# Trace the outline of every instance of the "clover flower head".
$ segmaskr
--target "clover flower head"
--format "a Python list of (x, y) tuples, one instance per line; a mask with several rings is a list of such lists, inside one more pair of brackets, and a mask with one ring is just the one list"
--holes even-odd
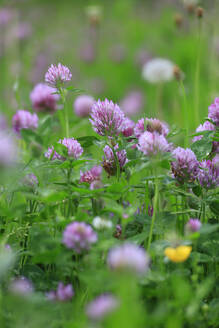
[(89, 115), (91, 111), (92, 105), (93, 105), (95, 101), (93, 97), (88, 95), (81, 95), (77, 97), (74, 103), (74, 107), (75, 113), (78, 117), (85, 117), (89, 116)]
[(120, 246), (117, 246), (111, 249), (108, 255), (107, 262), (109, 267), (113, 270), (119, 270), (132, 271), (136, 273), (143, 273), (148, 270), (149, 264), (149, 258), (145, 251), (141, 248), (131, 243), (126, 243)]
[[(83, 151), (83, 149), (78, 141), (73, 138), (63, 138), (65, 139), (60, 139), (58, 142), (66, 147), (68, 151), (68, 156), (71, 158), (77, 159), (82, 155)], [(54, 150), (54, 149), (53, 145), (51, 148), (50, 146), (45, 154), (45, 158), (46, 157), (53, 160), (59, 159), (57, 160), (63, 160), (67, 159)]]
[(65, 229), (63, 235), (63, 242), (67, 248), (72, 249), (74, 249), (76, 253), (80, 253), (83, 251), (89, 250), (91, 245), (97, 241), (97, 235), (93, 230), (91, 226), (83, 222), (79, 222), (75, 221), (75, 222), (69, 224)]
[(123, 123), (122, 132), (122, 133), (125, 137), (129, 137), (133, 135), (134, 134), (134, 130), (135, 124), (131, 119), (127, 118), (125, 118)]
[(135, 135), (138, 139), (142, 133), (143, 134), (145, 131), (152, 132), (156, 132), (161, 135), (165, 136), (169, 133), (169, 129), (166, 123), (159, 121), (161, 120), (150, 118), (141, 118), (136, 124), (134, 130)]
[(107, 136), (112, 137), (119, 134), (122, 130), (125, 117), (124, 114), (117, 104), (115, 104), (107, 99), (106, 98), (104, 102), (99, 100), (93, 104), (91, 111), (91, 117), (90, 121), (92, 125), (95, 132), (102, 136)]
[(38, 126), (38, 116), (34, 113), (35, 114), (31, 114), (29, 111), (23, 110), (18, 110), (14, 116), (13, 115), (12, 122), (13, 128), (16, 133), (19, 134), (22, 129), (29, 129), (33, 130), (37, 128)]
[(52, 64), (49, 68), (45, 75), (45, 82), (54, 87), (59, 87), (72, 79), (72, 75), (68, 67), (65, 66), (60, 63), (57, 66)]
[(138, 149), (142, 152), (147, 156), (152, 156), (170, 151), (170, 145), (164, 136), (159, 134), (155, 132), (153, 133), (146, 131), (139, 137), (138, 144)]
[(94, 166), (89, 170), (85, 172), (80, 172), (80, 182), (86, 182), (90, 184), (95, 181), (96, 181), (100, 180), (102, 171), (102, 167), (100, 166)]
[(200, 169), (198, 175), (198, 180), (201, 186), (207, 189), (215, 188), (219, 186), (219, 166), (216, 161), (217, 160), (203, 160), (200, 164)]
[[(107, 145), (104, 147), (104, 151), (105, 157), (103, 162), (103, 166), (106, 172), (110, 175), (115, 175), (117, 167), (116, 166), (116, 159), (114, 156), (113, 150)], [(127, 156), (127, 154), (125, 150), (115, 151), (119, 148), (117, 143), (114, 147), (115, 152), (120, 166), (121, 171), (125, 165), (128, 161)]]
[(186, 223), (185, 230), (187, 233), (191, 233), (199, 231), (202, 225), (202, 224), (199, 219), (195, 218), (190, 218), (188, 222)]
[(174, 150), (173, 150), (172, 154), (175, 159), (171, 164), (173, 174), (176, 179), (180, 184), (184, 184), (186, 182), (192, 182), (197, 178), (199, 171), (199, 164), (196, 157), (194, 153), (191, 149), (187, 148), (186, 149), (179, 147), (178, 147)]
[(173, 79), (174, 77), (174, 64), (169, 60), (161, 58), (154, 58), (147, 62), (146, 63), (143, 67), (142, 72), (143, 79), (153, 84), (165, 82), (167, 82)]
[(102, 319), (108, 314), (114, 311), (118, 306), (118, 300), (113, 296), (108, 294), (104, 294), (99, 296), (88, 304), (87, 306), (86, 313), (89, 318), (96, 321), (96, 320), (100, 320)]
[(135, 91), (130, 91), (122, 100), (120, 104), (121, 108), (127, 116), (133, 116), (141, 112), (142, 109), (144, 104), (144, 101), (142, 92), (137, 90)]
[[(197, 134), (198, 132), (207, 131), (213, 131), (215, 130), (215, 126), (210, 122), (209, 121), (205, 121), (204, 124), (200, 124), (196, 130)], [(201, 135), (197, 136), (195, 136), (192, 140), (192, 142), (195, 142), (202, 139), (203, 136)]]
[(38, 83), (34, 88), (30, 94), (30, 98), (32, 103), (33, 109), (38, 112), (51, 112), (51, 113), (57, 110), (58, 108), (57, 102), (59, 101), (60, 97), (58, 94), (54, 94), (57, 90), (55, 88), (51, 87), (46, 84), (42, 83)]

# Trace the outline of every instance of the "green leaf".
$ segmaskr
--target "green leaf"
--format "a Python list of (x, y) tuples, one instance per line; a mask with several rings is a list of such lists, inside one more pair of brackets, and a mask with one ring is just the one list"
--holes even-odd
[(87, 148), (93, 145), (94, 143), (95, 142), (100, 140), (97, 137), (93, 136), (83, 136), (85, 137), (81, 137), (77, 139), (79, 141), (83, 148)]
[(211, 152), (212, 150), (212, 139), (213, 133), (212, 131), (208, 132), (209, 133), (205, 133), (201, 140), (199, 140), (193, 143), (191, 147), (196, 156), (199, 161), (207, 158)]
[(216, 201), (212, 201), (209, 205), (211, 210), (215, 215), (219, 216), (219, 200), (214, 200)]
[(54, 146), (54, 150), (60, 155), (64, 157), (67, 157), (68, 155), (68, 151), (67, 147), (62, 144), (57, 142)]

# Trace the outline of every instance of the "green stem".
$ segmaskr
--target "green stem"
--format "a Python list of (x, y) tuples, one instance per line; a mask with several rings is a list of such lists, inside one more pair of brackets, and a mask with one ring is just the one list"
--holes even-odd
[(147, 248), (148, 252), (150, 249), (152, 239), (153, 231), (154, 224), (158, 208), (158, 204), (159, 190), (159, 180), (157, 176), (157, 174), (155, 174), (155, 193), (153, 205), (153, 214), (150, 229)]
[(181, 78), (179, 82), (180, 86), (183, 96), (183, 102), (184, 100), (183, 107), (183, 115), (184, 125), (186, 132), (186, 134), (184, 139), (184, 143), (185, 149), (188, 145), (188, 139), (189, 123), (190, 120), (189, 120), (187, 100), (184, 84), (182, 80)]
[(201, 20), (199, 20), (198, 33), (198, 42), (197, 55), (196, 68), (195, 72), (194, 91), (194, 100), (195, 118), (195, 124), (198, 125), (199, 121), (199, 97), (200, 89), (199, 91), (200, 77), (200, 67), (201, 49)]
[[(61, 117), (61, 123), (62, 127), (63, 127), (64, 124), (64, 128), (66, 138), (69, 138), (69, 124), (68, 109), (66, 105), (66, 90), (62, 88), (60, 88), (59, 91), (63, 105), (64, 120)], [(63, 120), (64, 122), (64, 123), (63, 125)]]

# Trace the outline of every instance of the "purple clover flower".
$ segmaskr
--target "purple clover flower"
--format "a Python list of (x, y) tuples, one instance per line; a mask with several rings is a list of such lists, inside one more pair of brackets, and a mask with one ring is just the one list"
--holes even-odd
[(45, 75), (45, 82), (54, 87), (59, 87), (66, 82), (70, 81), (72, 79), (72, 75), (68, 67), (65, 66), (60, 63), (56, 66), (57, 65), (51, 65)]
[(21, 129), (36, 129), (38, 126), (38, 117), (35, 113), (33, 114), (25, 110), (18, 110), (12, 119), (12, 123), (14, 131), (19, 134)]
[(111, 295), (107, 294), (104, 294), (99, 296), (87, 305), (86, 313), (89, 318), (89, 319), (96, 320), (100, 320), (104, 318), (104, 317), (112, 312), (117, 308), (119, 304), (117, 299)]
[(186, 234), (187, 233), (191, 233), (199, 231), (202, 225), (199, 219), (195, 218), (190, 218), (190, 219), (187, 223), (185, 227)]
[(9, 135), (3, 132), (0, 132), (0, 166), (7, 167), (14, 164), (17, 159), (17, 148), (14, 139)]
[(13, 11), (11, 9), (7, 8), (3, 8), (1, 9), (0, 10), (0, 27), (3, 26), (7, 25), (13, 17)]
[[(72, 158), (77, 159), (82, 155), (83, 151), (83, 149), (78, 141), (73, 138), (63, 138), (65, 139), (61, 139), (57, 142), (65, 146), (68, 150), (68, 156)], [(61, 160), (65, 160), (66, 158), (59, 154), (55, 151), (53, 146), (51, 147), (49, 147), (47, 152), (45, 153), (45, 157), (49, 158), (50, 159), (52, 155), (52, 160), (57, 160), (55, 159)]]
[[(196, 132), (209, 131), (215, 131), (215, 125), (208, 121), (205, 121), (203, 125), (202, 124), (200, 125), (199, 126), (196, 130)], [(219, 152), (219, 142), (215, 141), (213, 141), (212, 148), (212, 152), (216, 152), (215, 153)], [(201, 135), (197, 136), (195, 136), (192, 140), (192, 142), (195, 142), (202, 139), (203, 136)]]
[(10, 287), (11, 292), (15, 293), (16, 294), (22, 295), (24, 296), (32, 293), (34, 290), (32, 283), (25, 277), (21, 276), (21, 277), (15, 279), (11, 282)]
[(65, 285), (61, 282), (59, 282), (58, 286), (56, 291), (51, 291), (47, 293), (46, 294), (47, 299), (51, 301), (59, 301), (63, 302), (71, 300), (74, 295), (74, 291), (72, 285), (70, 284)]
[(74, 103), (74, 107), (75, 113), (78, 117), (85, 117), (89, 116), (89, 115), (91, 111), (92, 105), (93, 105), (95, 101), (93, 97), (88, 95), (81, 95), (77, 97)]
[(165, 136), (169, 133), (169, 129), (166, 123), (159, 121), (161, 120), (150, 118), (141, 118), (136, 124), (134, 130), (135, 135), (138, 139), (145, 131), (152, 132), (150, 133), (156, 132), (161, 135)]
[(130, 91), (121, 102), (120, 104), (122, 109), (126, 115), (131, 116), (133, 116), (141, 112), (142, 108), (144, 104), (143, 97), (143, 95), (141, 91)]
[(200, 169), (198, 175), (198, 180), (201, 186), (207, 189), (215, 188), (219, 186), (219, 167), (218, 163), (213, 160), (205, 160), (200, 163)]
[(174, 176), (179, 183), (183, 184), (186, 182), (193, 182), (197, 177), (199, 173), (199, 164), (196, 157), (194, 153), (191, 149), (187, 148), (186, 149), (179, 147), (177, 147), (172, 153), (173, 156), (176, 160), (171, 163), (172, 171)]
[(30, 94), (30, 97), (32, 104), (34, 110), (40, 112), (45, 111), (49, 112), (53, 112), (57, 110), (58, 109), (57, 102), (58, 102), (60, 97), (58, 94), (54, 94), (57, 90), (45, 84), (41, 83), (38, 83), (34, 88)]
[(72, 249), (74, 249), (76, 253), (80, 253), (85, 250), (89, 250), (91, 245), (97, 241), (97, 235), (93, 230), (91, 226), (83, 222), (79, 222), (75, 221), (75, 222), (69, 224), (65, 229), (63, 235), (63, 242), (67, 248)]
[(107, 99), (106, 98), (104, 102), (99, 100), (93, 104), (91, 111), (91, 117), (90, 121), (92, 125), (95, 132), (102, 136), (107, 136), (111, 137), (115, 135), (117, 135), (122, 131), (124, 119), (125, 118), (124, 113), (123, 113), (118, 105)]
[[(213, 131), (215, 130), (215, 126), (211, 123), (209, 121), (205, 121), (203, 125), (201, 123), (196, 130), (197, 134), (198, 132), (207, 131)], [(195, 136), (192, 140), (192, 142), (195, 142), (202, 139), (203, 136), (201, 135), (197, 136)]]
[(210, 105), (208, 109), (209, 109), (208, 114), (208, 118), (212, 120), (216, 125), (217, 126), (219, 126), (219, 99), (218, 97), (216, 98), (215, 99), (214, 103)]
[(108, 255), (107, 262), (109, 267), (114, 270), (122, 270), (133, 271), (137, 273), (143, 273), (148, 269), (149, 265), (149, 258), (145, 251), (134, 244), (130, 243), (125, 243), (125, 244), (118, 246), (115, 247), (111, 249)]
[[(110, 175), (115, 175), (116, 173), (117, 168), (116, 165), (116, 160), (113, 153), (112, 149), (107, 145), (104, 147), (104, 151), (105, 157), (103, 162), (103, 166), (106, 172)], [(125, 165), (128, 161), (127, 156), (127, 154), (125, 150), (116, 151), (119, 148), (117, 143), (117, 145), (114, 146), (114, 149), (116, 152), (116, 156), (117, 156), (120, 167), (121, 171)]]
[(56, 291), (56, 296), (59, 301), (66, 301), (72, 299), (72, 298), (74, 294), (73, 289), (71, 284), (66, 285), (66, 287), (61, 281), (58, 285), (57, 292)]
[(163, 135), (159, 135), (159, 134), (155, 132), (153, 133), (146, 131), (139, 137), (138, 144), (138, 149), (142, 152), (147, 156), (151, 156), (156, 155), (159, 153), (164, 153), (170, 151), (170, 147), (171, 147), (166, 139)]
[(23, 23), (19, 23), (15, 31), (15, 34), (17, 38), (18, 39), (22, 41), (27, 39), (31, 36), (32, 32), (32, 28), (30, 24), (26, 22), (21, 22)]
[(94, 167), (87, 171), (83, 173), (84, 172), (80, 172), (80, 182), (86, 182), (90, 184), (95, 181), (99, 181), (101, 176), (102, 171), (102, 167), (100, 166), (94, 166)]
[(126, 137), (128, 137), (133, 136), (134, 132), (135, 123), (130, 119), (129, 118), (125, 118), (123, 124), (122, 130), (122, 134)]

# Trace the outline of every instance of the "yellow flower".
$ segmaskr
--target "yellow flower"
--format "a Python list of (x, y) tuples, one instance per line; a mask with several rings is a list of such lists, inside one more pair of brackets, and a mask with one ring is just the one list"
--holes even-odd
[(191, 246), (184, 246), (182, 245), (175, 248), (170, 247), (166, 248), (164, 252), (167, 257), (172, 261), (177, 263), (186, 261), (189, 256), (191, 252), (192, 248)]

